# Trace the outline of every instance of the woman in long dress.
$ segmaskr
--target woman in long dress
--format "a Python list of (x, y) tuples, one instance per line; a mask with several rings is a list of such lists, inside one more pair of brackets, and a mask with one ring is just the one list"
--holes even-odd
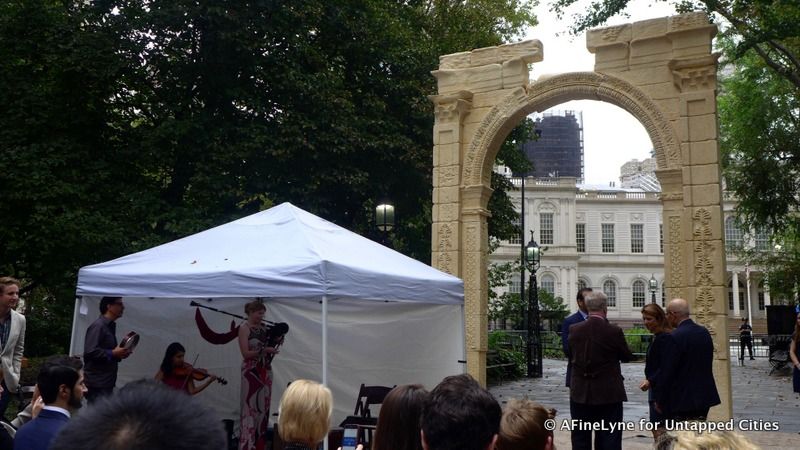
[(796, 393), (800, 393), (800, 313), (798, 313), (796, 317), (795, 329), (790, 342), (790, 357), (793, 364), (793, 391)]
[(238, 339), (241, 353), (243, 358), (241, 388), (241, 404), (239, 450), (262, 450), (266, 448), (266, 437), (268, 425), (272, 383), (271, 364), (272, 355), (279, 353), (276, 349), (268, 346), (269, 333), (262, 321), (265, 315), (266, 309), (262, 301), (253, 301), (245, 305), (245, 312), (248, 318), (239, 328)]

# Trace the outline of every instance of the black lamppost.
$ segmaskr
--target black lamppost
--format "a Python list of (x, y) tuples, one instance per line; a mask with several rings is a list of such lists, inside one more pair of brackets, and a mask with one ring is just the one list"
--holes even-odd
[(395, 209), (393, 205), (387, 201), (382, 201), (375, 207), (375, 220), (376, 226), (382, 233), (382, 244), (388, 247), (388, 232), (393, 229), (395, 222)]
[(649, 289), (651, 293), (652, 301), (652, 303), (656, 304), (656, 290), (657, 292), (658, 283), (653, 274), (652, 276), (651, 274), (651, 278), (649, 281)]
[(538, 300), (538, 289), (536, 276), (536, 272), (540, 265), (541, 249), (537, 242), (533, 238), (533, 231), (531, 231), (531, 239), (526, 247), (525, 260), (530, 274), (529, 281), (527, 323), (527, 353), (526, 357), (528, 377), (538, 378), (542, 377), (542, 349), (540, 329), (540, 310)]

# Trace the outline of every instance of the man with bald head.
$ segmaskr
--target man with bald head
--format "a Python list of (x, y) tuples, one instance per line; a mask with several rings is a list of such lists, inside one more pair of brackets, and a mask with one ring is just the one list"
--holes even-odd
[(659, 382), (663, 387), (655, 400), (655, 407), (664, 414), (664, 418), (681, 421), (690, 420), (706, 420), (710, 407), (721, 404), (712, 371), (713, 355), (713, 342), (710, 334), (706, 328), (690, 320), (690, 310), (688, 302), (683, 299), (672, 299), (667, 306), (667, 319), (674, 329), (670, 334), (669, 344), (665, 357), (665, 365), (662, 369)]

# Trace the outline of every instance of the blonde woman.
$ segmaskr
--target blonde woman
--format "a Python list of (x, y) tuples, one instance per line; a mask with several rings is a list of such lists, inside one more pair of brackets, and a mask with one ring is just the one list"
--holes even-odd
[(285, 443), (284, 450), (315, 450), (328, 434), (333, 405), (332, 394), (328, 388), (318, 383), (307, 380), (296, 380), (290, 384), (280, 401), (279, 412), (278, 430), (281, 438)]
[(278, 350), (267, 345), (270, 334), (262, 322), (266, 312), (263, 302), (257, 300), (246, 304), (244, 309), (248, 319), (239, 327), (238, 340), (243, 360), (242, 364), (240, 432), (239, 450), (252, 450), (265, 448), (272, 388), (271, 359), (268, 355), (278, 354)]

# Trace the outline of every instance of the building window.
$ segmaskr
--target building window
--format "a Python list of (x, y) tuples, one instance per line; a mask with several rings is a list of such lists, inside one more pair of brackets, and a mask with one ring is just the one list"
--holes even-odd
[(553, 213), (540, 213), (540, 244), (554, 244)]
[(587, 284), (585, 280), (581, 279), (579, 279), (577, 285), (579, 290), (587, 288)]
[[(745, 311), (745, 286), (740, 280), (738, 283), (739, 311)], [(728, 302), (729, 310), (734, 310), (733, 283), (732, 279), (728, 286)]]
[(762, 229), (756, 231), (754, 240), (755, 242), (755, 249), (758, 251), (765, 251), (769, 250), (769, 241), (767, 233)]
[(632, 290), (633, 308), (642, 308), (645, 303), (645, 282), (641, 280), (637, 280), (633, 283)]
[(663, 224), (659, 224), (659, 252), (663, 254), (664, 253)]
[(577, 252), (582, 253), (586, 252), (586, 233), (585, 235), (586, 224), (582, 223), (576, 223), (576, 247)]
[(631, 253), (643, 253), (644, 248), (643, 229), (643, 224), (631, 224)]
[(763, 291), (764, 290), (759, 290), (758, 293), (758, 308), (761, 312), (765, 310), (765, 295)]
[(737, 223), (734, 217), (728, 217), (725, 221), (725, 242), (726, 250), (733, 250), (741, 247), (742, 241), (742, 232)]
[(661, 290), (661, 305), (662, 307), (666, 307), (666, 291), (664, 283), (662, 281)]
[(606, 280), (603, 285), (603, 291), (607, 297), (607, 307), (616, 307), (616, 291), (617, 291), (615, 282), (612, 280)]
[(614, 224), (601, 224), (602, 251), (604, 253), (614, 253)]
[[(507, 241), (511, 244), (521, 244), (521, 234), (520, 235), (519, 233), (514, 236)], [(521, 225), (521, 221), (520, 214), (519, 216), (518, 214), (512, 222), (513, 225), (518, 229), (520, 229)]]
[(541, 277), (541, 290), (545, 291), (554, 296), (555, 296), (555, 280), (553, 276), (548, 274), (546, 274)]
[(519, 294), (520, 292), (520, 281), (518, 280), (510, 280), (508, 284), (508, 292), (512, 294)]

